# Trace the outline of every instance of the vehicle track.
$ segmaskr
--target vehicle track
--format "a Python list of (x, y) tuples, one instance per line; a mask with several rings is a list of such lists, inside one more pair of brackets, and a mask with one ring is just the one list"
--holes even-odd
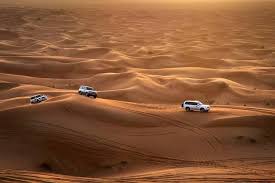
[(217, 105), (216, 105), (212, 106), (215, 107), (217, 107), (231, 109), (237, 109), (249, 111), (259, 112), (262, 113), (275, 115), (275, 110), (273, 109), (262, 108), (250, 107), (234, 106)]
[[(203, 166), (208, 166), (212, 165), (219, 166), (215, 162), (209, 161), (192, 161), (174, 158), (157, 155), (151, 152), (145, 152), (135, 147), (124, 144), (108, 139), (94, 135), (95, 134), (89, 135), (85, 135), (81, 134), (77, 131), (57, 125), (55, 125), (45, 122), (35, 120), (33, 121), (28, 121), (28, 124), (31, 124), (25, 130), (23, 127), (21, 131), (26, 130), (25, 134), (34, 133), (36, 137), (43, 136), (43, 132), (47, 136), (49, 132), (55, 133), (50, 137), (56, 136), (59, 138), (52, 138), (60, 143), (68, 143), (73, 145), (81, 151), (86, 151), (88, 155), (91, 153), (100, 155), (97, 149), (88, 144), (95, 143), (99, 145), (99, 146), (103, 146), (104, 150), (106, 148), (111, 150), (115, 150), (119, 152), (128, 152), (133, 158), (137, 158), (145, 161), (146, 162), (150, 162), (160, 164), (167, 164), (171, 166), (194, 166), (198, 165)], [(38, 128), (40, 132), (35, 133)], [(74, 138), (74, 141), (69, 140)], [(12, 132), (15, 134), (16, 136), (16, 132)], [(58, 134), (62, 134), (61, 136)]]
[(182, 121), (170, 118), (166, 116), (163, 116), (154, 114), (147, 112), (139, 111), (123, 107), (115, 105), (109, 104), (108, 102), (108, 105), (113, 107), (121, 109), (121, 110), (130, 112), (138, 114), (147, 116), (152, 117), (163, 120), (174, 126), (179, 127), (177, 128), (182, 128), (186, 130), (190, 131), (199, 136), (201, 136), (201, 133), (203, 133), (210, 136), (212, 138), (213, 138), (216, 143), (215, 145), (213, 144), (212, 143), (213, 140), (203, 139), (201, 140), (206, 140), (208, 144), (212, 147), (212, 149), (216, 150), (216, 145), (220, 146), (221, 145), (222, 145), (221, 141), (215, 136), (206, 130), (197, 126), (193, 125), (191, 125), (185, 121)]

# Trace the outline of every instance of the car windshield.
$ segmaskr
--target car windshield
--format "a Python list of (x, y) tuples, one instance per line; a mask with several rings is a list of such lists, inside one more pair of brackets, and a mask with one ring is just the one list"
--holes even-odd
[(198, 102), (199, 106), (200, 105), (204, 104), (202, 102)]

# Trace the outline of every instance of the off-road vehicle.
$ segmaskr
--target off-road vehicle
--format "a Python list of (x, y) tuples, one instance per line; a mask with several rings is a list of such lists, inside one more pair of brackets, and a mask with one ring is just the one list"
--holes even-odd
[(48, 99), (48, 97), (46, 95), (39, 94), (32, 96), (30, 99), (30, 103), (33, 104), (39, 103)]
[(91, 97), (97, 98), (97, 93), (94, 88), (87, 86), (82, 86), (84, 85), (80, 86), (78, 93), (81, 95), (84, 95), (88, 97), (93, 96)]
[(210, 110), (210, 106), (208, 105), (206, 105), (199, 101), (195, 101), (187, 100), (186, 102), (185, 100), (183, 104), (182, 102), (182, 108), (183, 108), (188, 112), (193, 111), (208, 112)]

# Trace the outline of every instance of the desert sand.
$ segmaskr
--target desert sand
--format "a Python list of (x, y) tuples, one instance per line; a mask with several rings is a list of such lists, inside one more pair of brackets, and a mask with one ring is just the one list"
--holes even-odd
[[(210, 3), (205, 2), (167, 5), (162, 4), (116, 5), (100, 4), (83, 7), (42, 7), (18, 4), (4, 4), (0, 6), (0, 182), (198, 182), (202, 181), (211, 182), (235, 181), (246, 182), (275, 182), (275, 14), (275, 2), (245, 2), (224, 3), (220, 2)], [(212, 106), (210, 113), (186, 112), (181, 108), (181, 103), (188, 99), (197, 99)], [(99, 98), (93, 99), (78, 95), (77, 90), (81, 84), (96, 87)], [(41, 93), (49, 96), (48, 101), (34, 105), (29, 104), (30, 96)]]

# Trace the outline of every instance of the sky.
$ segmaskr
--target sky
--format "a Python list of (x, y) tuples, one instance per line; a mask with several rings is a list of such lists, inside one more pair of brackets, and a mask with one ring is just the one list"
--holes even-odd
[(125, 3), (152, 3), (156, 4), (175, 3), (189, 3), (210, 2), (229, 2), (233, 1), (238, 2), (244, 2), (249, 3), (255, 1), (260, 2), (267, 1), (271, 1), (275, 2), (275, 0), (0, 0), (0, 4), (5, 4), (10, 6), (17, 5), (23, 6), (27, 6), (31, 5), (32, 6), (40, 6), (45, 7), (43, 6), (49, 7), (53, 6), (57, 7), (76, 6), (82, 6), (98, 4), (111, 4), (116, 3), (114, 4)]

